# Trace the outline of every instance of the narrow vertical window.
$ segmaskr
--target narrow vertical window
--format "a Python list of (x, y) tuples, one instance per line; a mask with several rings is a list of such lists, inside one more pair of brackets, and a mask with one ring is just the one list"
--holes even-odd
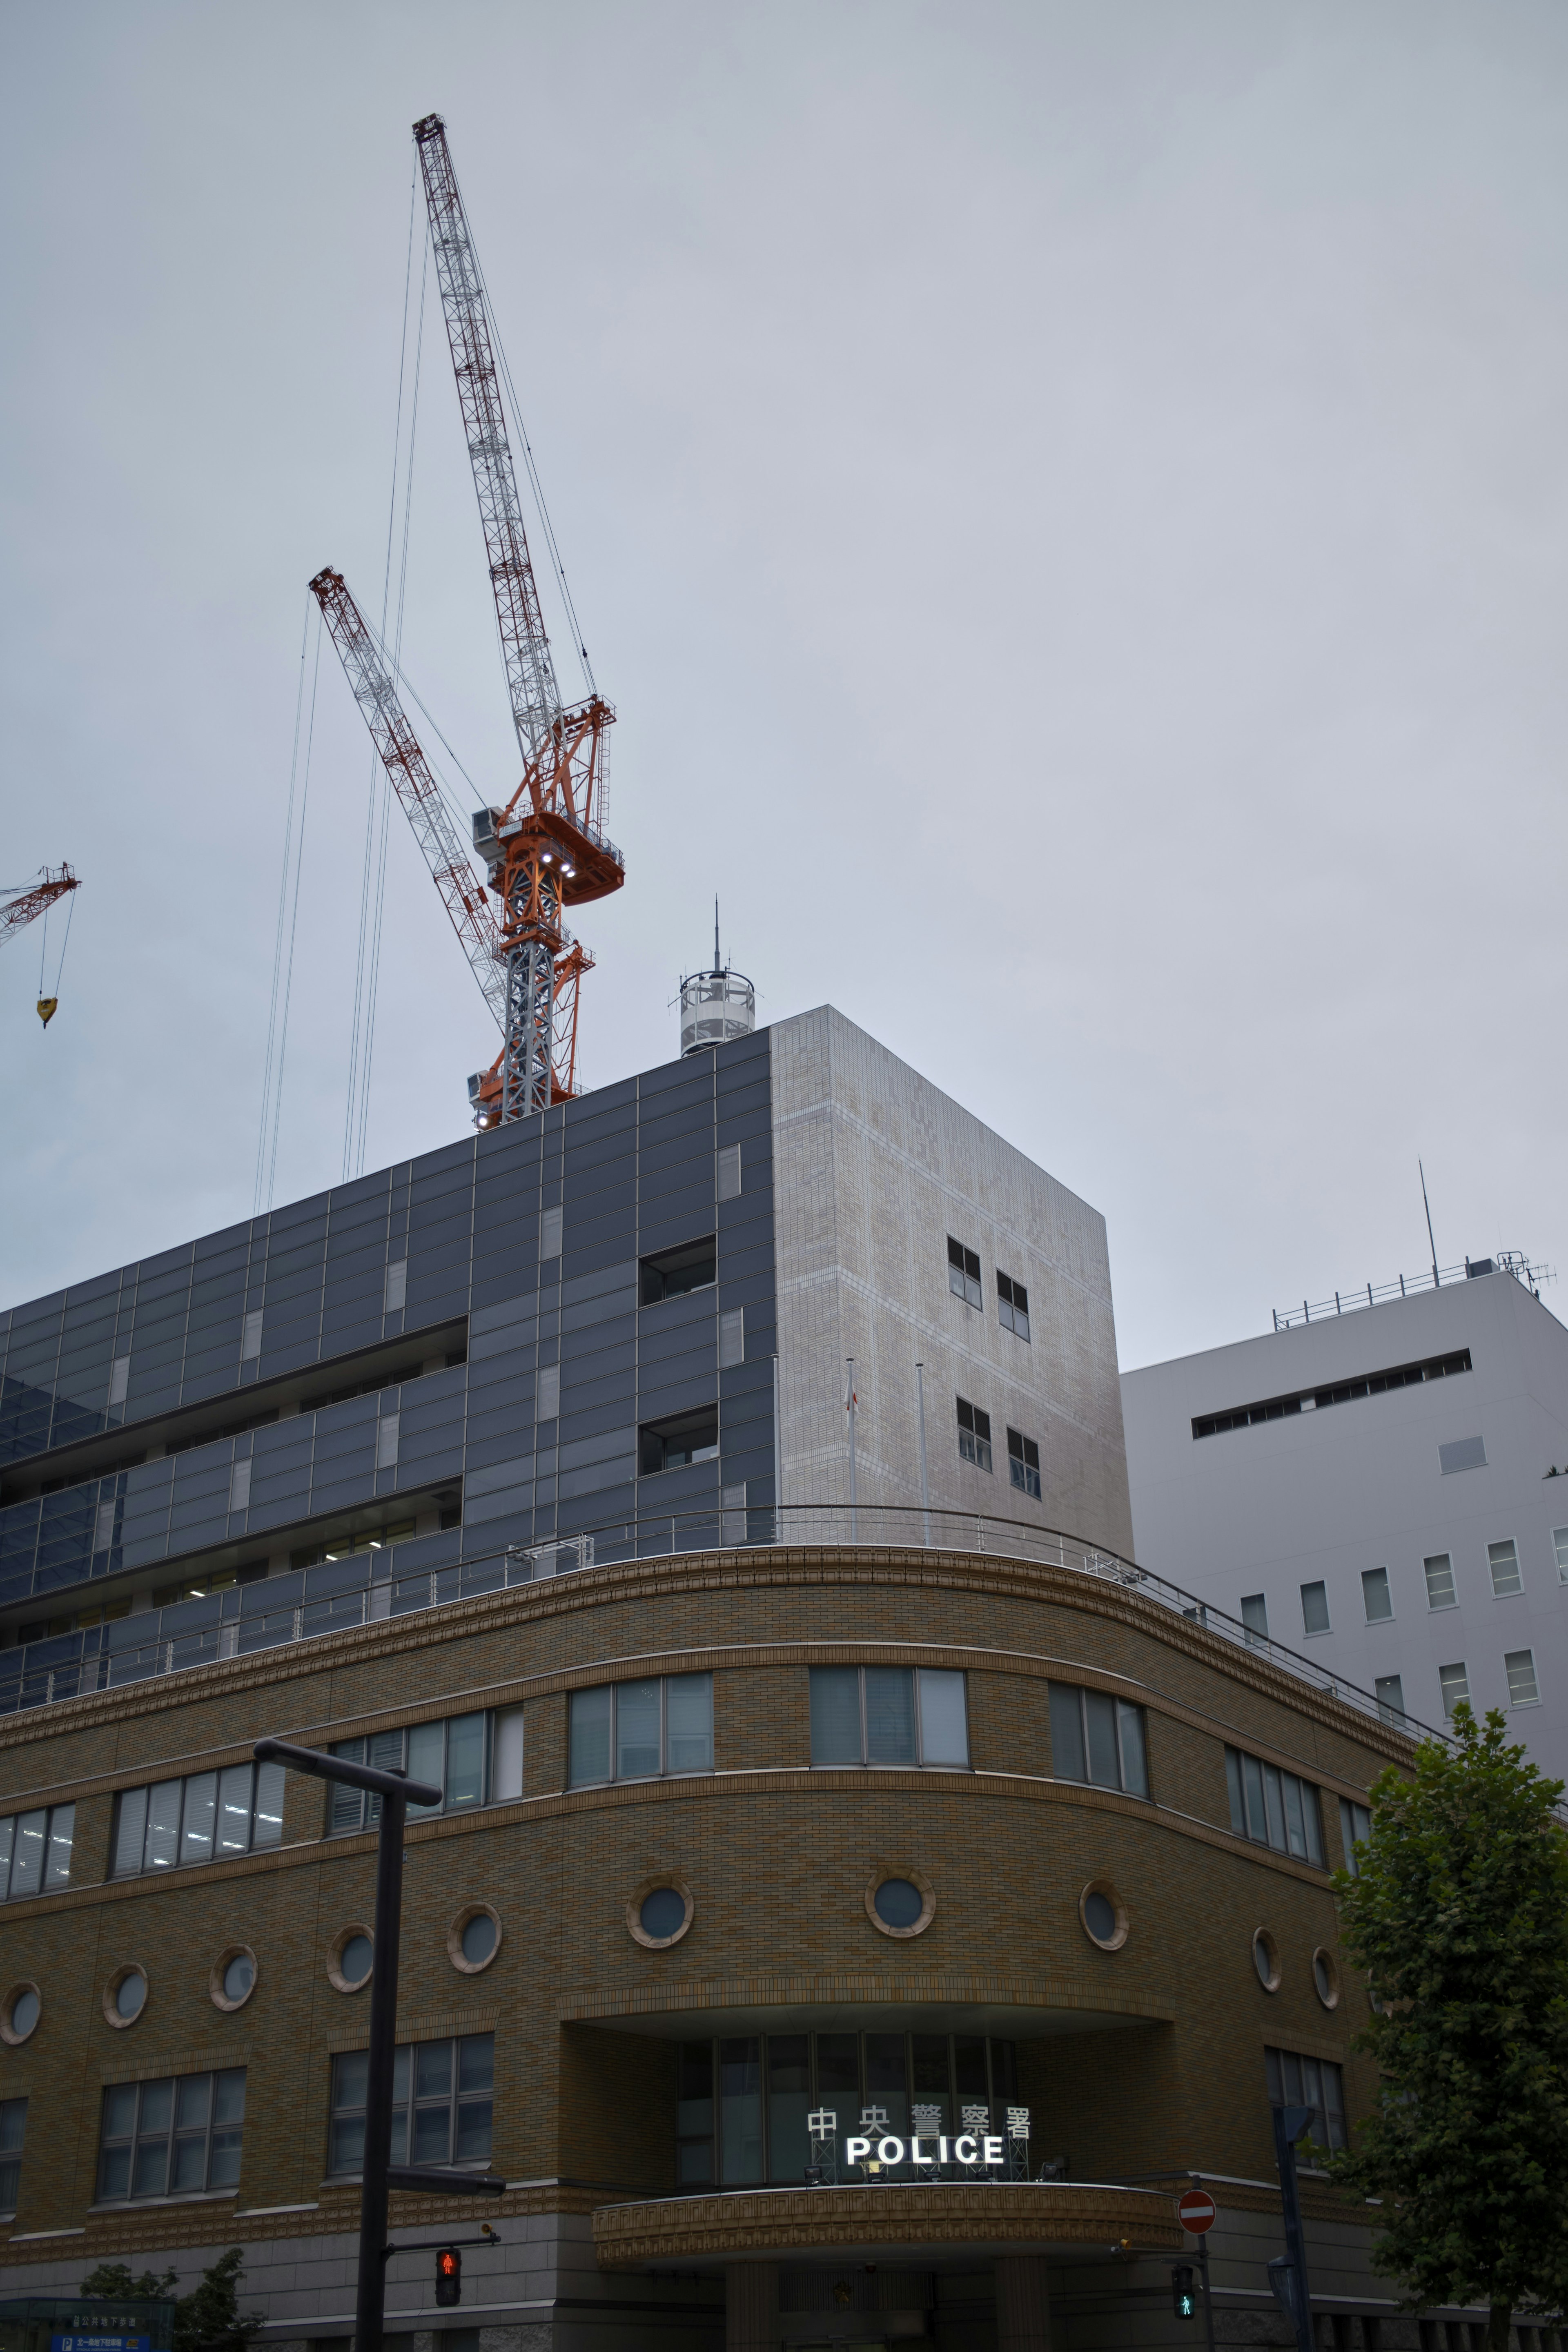
[(1521, 1592), (1522, 1587), (1516, 1546), (1512, 1539), (1488, 1544), (1489, 1564), (1493, 1592), (1495, 1597), (1507, 1597)]
[(1004, 1327), (1026, 1342), (1030, 1339), (1027, 1289), (1023, 1284), (997, 1270), (996, 1275), (999, 1319)]
[(1242, 1622), (1249, 1635), (1267, 1638), (1268, 1631), (1266, 1596), (1260, 1593), (1243, 1597), (1239, 1604)]
[(1300, 1590), (1304, 1634), (1316, 1634), (1329, 1632), (1331, 1628), (1325, 1582), (1320, 1580), (1302, 1584)]
[(741, 1147), (738, 1143), (721, 1147), (718, 1153), (717, 1197), (721, 1202), (742, 1196), (742, 1162)]
[(1451, 1717), (1459, 1703), (1468, 1703), (1469, 1696), (1467, 1667), (1464, 1662), (1458, 1662), (1438, 1666), (1441, 1699), (1445, 1716)]
[(405, 1306), (406, 1289), (407, 1260), (404, 1257), (388, 1263), (385, 1270), (384, 1285), (384, 1315), (389, 1315), (403, 1311)]
[(742, 1364), (745, 1357), (744, 1308), (737, 1308), (721, 1313), (719, 1319), (719, 1360), (721, 1368), (729, 1368)]
[(1387, 1567), (1382, 1566), (1361, 1572), (1365, 1621), (1370, 1623), (1390, 1621), (1394, 1614)]
[(1540, 1696), (1532, 1650), (1527, 1648), (1505, 1654), (1504, 1663), (1508, 1679), (1510, 1707), (1538, 1705)]
[(1425, 1558), (1423, 1564), (1429, 1610), (1436, 1611), (1457, 1606), (1457, 1591), (1450, 1554), (1444, 1553)]
[(542, 1262), (561, 1257), (563, 1246), (563, 1209), (560, 1204), (543, 1210), (541, 1220), (540, 1257)]
[(960, 1396), (956, 1401), (956, 1412), (960, 1457), (988, 1473), (992, 1468), (991, 1424), (988, 1413)]
[(518, 1706), (499, 1713), (495, 1722), (492, 1773), (494, 1800), (499, 1802), (520, 1799), (523, 1792), (523, 1740), (524, 1709)]
[(1008, 1465), (1011, 1486), (1035, 1499), (1042, 1497), (1038, 1443), (1008, 1427), (1007, 1433)]
[(953, 1295), (976, 1309), (983, 1308), (980, 1261), (977, 1254), (949, 1234), (947, 1238), (947, 1253), (949, 1286)]
[(0, 2215), (14, 2215), (17, 2207), (21, 2153), (24, 2145), (27, 2102), (26, 2096), (0, 2101)]

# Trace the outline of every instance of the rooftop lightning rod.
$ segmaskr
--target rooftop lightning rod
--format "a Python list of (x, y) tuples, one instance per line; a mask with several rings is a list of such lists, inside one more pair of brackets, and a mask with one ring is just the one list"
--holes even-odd
[(1435, 1287), (1441, 1286), (1429, 1205), (1422, 1163), (1418, 1157), (1418, 1170), (1420, 1173), (1424, 1204), (1428, 1229), (1429, 1244), (1432, 1253), (1432, 1264)]

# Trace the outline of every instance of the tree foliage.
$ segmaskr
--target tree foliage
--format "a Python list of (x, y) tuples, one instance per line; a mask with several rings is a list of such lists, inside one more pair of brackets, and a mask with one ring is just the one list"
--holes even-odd
[(1479, 1723), (1463, 1704), (1452, 1718), (1453, 1744), (1427, 1739), (1416, 1748), (1413, 1778), (1388, 1769), (1372, 1789), (1372, 1834), (1360, 1850), (1360, 1875), (1337, 1874), (1343, 1943), (1375, 1997), (1371, 2028), (1357, 2040), (1382, 2072), (1380, 2105), (1359, 2124), (1353, 2148), (1326, 2160), (1343, 2185), (1384, 2203), (1374, 2264), (1404, 2284), (1408, 2305), (1489, 2305), (1489, 2344), (1504, 2352), (1513, 2309), (1568, 2305), (1568, 1838), (1553, 1814), (1564, 1784), (1546, 1779), (1509, 1739), (1500, 1712)]
[[(241, 2314), (238, 2307), (238, 2284), (243, 2273), (243, 2249), (235, 2245), (204, 2272), (191, 2293), (176, 2298), (173, 2341), (174, 2352), (245, 2352), (263, 2322), (260, 2313)], [(83, 2278), (79, 2291), (85, 2296), (114, 2300), (166, 2298), (178, 2284), (178, 2274), (173, 2268), (159, 2275), (148, 2271), (134, 2275), (127, 2263), (104, 2263)]]

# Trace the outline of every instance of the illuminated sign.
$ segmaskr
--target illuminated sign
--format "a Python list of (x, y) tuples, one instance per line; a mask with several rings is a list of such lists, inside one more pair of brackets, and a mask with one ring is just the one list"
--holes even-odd
[[(887, 2109), (871, 2104), (861, 2110), (858, 2130), (844, 2137), (844, 2165), (876, 2171), (908, 2165), (920, 2169), (952, 2168), (996, 2170), (1004, 2167), (1010, 2140), (1026, 2167), (1030, 2122), (1028, 2108), (1008, 2105), (1005, 2134), (992, 2130), (990, 2107), (977, 2103), (961, 2107), (961, 2130), (950, 2135), (940, 2106), (916, 2104), (912, 2110), (912, 2130), (906, 2135), (890, 2130)], [(819, 2162), (838, 2139), (839, 2119), (836, 2110), (824, 2106), (808, 2115), (807, 2126)]]

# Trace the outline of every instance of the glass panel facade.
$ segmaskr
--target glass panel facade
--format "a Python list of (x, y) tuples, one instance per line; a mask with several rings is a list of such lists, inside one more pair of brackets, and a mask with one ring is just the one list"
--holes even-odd
[[(880, 2027), (874, 2032), (796, 2032), (683, 2042), (677, 2048), (677, 2180), (682, 2189), (799, 2182), (821, 2151), (811, 2137), (811, 2118), (828, 2116), (837, 2147), (870, 2116), (879, 2133), (942, 2135), (968, 2128), (1002, 2134), (1006, 2128), (1006, 2105), (1016, 2096), (1016, 2055), (1012, 2042), (973, 2036), (921, 2033)], [(938, 2178), (942, 2168), (906, 2168), (909, 2178)], [(952, 2161), (945, 2169), (955, 2179), (965, 2177), (965, 2168)]]

